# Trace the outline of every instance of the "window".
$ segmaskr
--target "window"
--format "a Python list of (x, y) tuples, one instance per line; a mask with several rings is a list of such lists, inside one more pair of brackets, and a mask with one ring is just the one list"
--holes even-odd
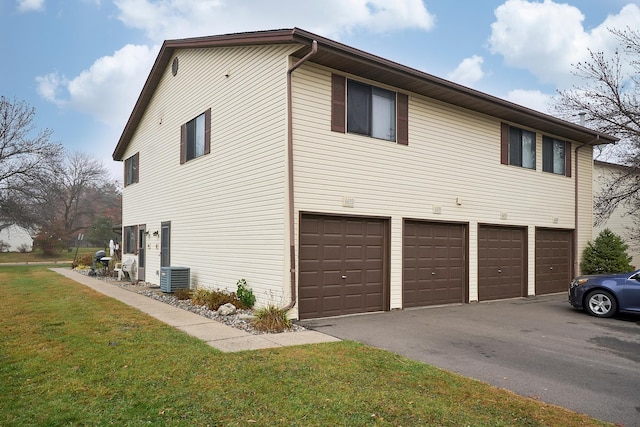
[(372, 86), (348, 80), (347, 89), (347, 131), (351, 133), (355, 133), (392, 141), (396, 140), (395, 105), (395, 93)]
[(348, 132), (393, 141), (404, 145), (408, 145), (408, 97), (409, 96), (352, 80), (347, 80), (344, 76), (332, 75), (332, 130), (338, 132)]
[(536, 170), (536, 133), (504, 124), (502, 124), (502, 163)]
[(543, 171), (571, 177), (571, 170), (570, 147), (567, 142), (554, 139), (554, 138), (543, 136)]
[(124, 173), (124, 183), (125, 187), (131, 184), (139, 182), (139, 175), (138, 171), (139, 165), (139, 153), (136, 154), (126, 159), (124, 164), (125, 168)]
[(210, 136), (211, 108), (205, 112), (181, 126), (181, 164), (188, 161), (210, 153)]
[(137, 253), (137, 240), (136, 242), (137, 234), (137, 226), (124, 226), (123, 245), (122, 249), (124, 254), (133, 254)]

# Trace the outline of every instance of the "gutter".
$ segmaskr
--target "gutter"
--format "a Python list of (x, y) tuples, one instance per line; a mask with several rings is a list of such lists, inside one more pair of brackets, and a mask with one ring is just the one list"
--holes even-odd
[(572, 277), (577, 277), (579, 274), (578, 269), (579, 265), (578, 258), (579, 260), (578, 247), (578, 229), (579, 231), (578, 222), (579, 217), (578, 200), (579, 191), (578, 174), (579, 168), (578, 155), (578, 151), (585, 146), (591, 146), (595, 143), (600, 140), (600, 135), (596, 135), (594, 139), (586, 143), (581, 144), (575, 148), (575, 173), (574, 175), (575, 179), (574, 192), (575, 190), (574, 199), (574, 225), (573, 248), (573, 273)]
[(311, 46), (311, 51), (306, 55), (290, 67), (287, 72), (287, 111), (288, 129), (287, 140), (288, 162), (287, 166), (288, 184), (288, 194), (289, 210), (288, 214), (290, 247), (291, 301), (284, 309), (286, 311), (290, 310), (296, 305), (297, 299), (296, 269), (295, 244), (295, 236), (294, 221), (295, 217), (294, 202), (294, 183), (293, 150), (292, 97), (292, 73), (310, 58), (317, 53), (318, 47), (317, 41), (313, 40)]

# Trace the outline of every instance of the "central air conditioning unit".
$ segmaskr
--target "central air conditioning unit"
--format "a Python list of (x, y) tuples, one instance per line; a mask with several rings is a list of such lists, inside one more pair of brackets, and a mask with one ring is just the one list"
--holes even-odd
[(182, 267), (161, 267), (160, 284), (161, 291), (167, 293), (172, 293), (179, 289), (190, 289), (190, 268)]

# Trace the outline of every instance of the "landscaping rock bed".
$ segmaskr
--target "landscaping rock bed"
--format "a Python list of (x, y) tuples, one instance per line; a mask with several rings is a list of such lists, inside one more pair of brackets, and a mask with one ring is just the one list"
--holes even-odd
[[(96, 279), (102, 280), (161, 302), (168, 304), (213, 320), (219, 321), (227, 325), (247, 332), (256, 335), (269, 333), (257, 330), (253, 326), (252, 321), (254, 317), (252, 310), (236, 310), (235, 313), (223, 316), (205, 306), (192, 304), (191, 300), (180, 300), (173, 295), (162, 292), (158, 286), (143, 282), (139, 282), (135, 283), (126, 281), (119, 281), (115, 278), (106, 276), (95, 276)], [(305, 328), (294, 323), (291, 329), (284, 332), (287, 333), (301, 331), (305, 331)], [(88, 275), (88, 270), (75, 270), (83, 274)]]

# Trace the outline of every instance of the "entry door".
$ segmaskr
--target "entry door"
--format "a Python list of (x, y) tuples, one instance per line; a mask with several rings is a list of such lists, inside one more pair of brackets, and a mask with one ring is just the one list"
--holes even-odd
[(138, 230), (138, 260), (137, 279), (141, 281), (145, 281), (146, 250), (146, 225), (139, 225)]
[(160, 252), (161, 260), (161, 267), (165, 267), (170, 266), (170, 236), (171, 222), (163, 222), (161, 225), (161, 254)]

